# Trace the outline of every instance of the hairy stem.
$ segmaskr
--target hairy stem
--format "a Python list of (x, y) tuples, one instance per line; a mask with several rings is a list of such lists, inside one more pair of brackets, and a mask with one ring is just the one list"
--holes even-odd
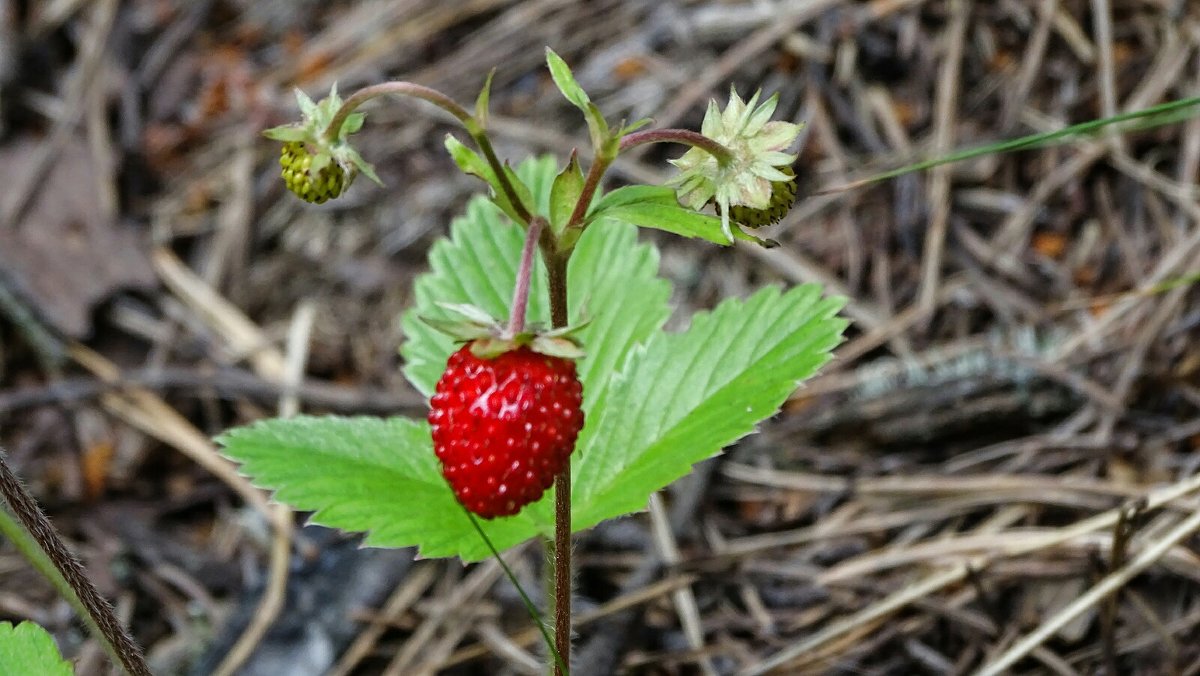
[(439, 91), (422, 85), (404, 81), (389, 81), (365, 87), (357, 91), (344, 101), (341, 107), (335, 114), (329, 125), (323, 132), (324, 137), (330, 141), (336, 140), (345, 120), (362, 104), (374, 98), (385, 95), (399, 95), (410, 96), (430, 102), (448, 112), (465, 125), (469, 125), (474, 120), (468, 111), (452, 99)]
[[(597, 153), (587, 175), (579, 198), (568, 221), (567, 228), (576, 228), (580, 227), (586, 215), (587, 209), (591, 203), (595, 194), (599, 187), (601, 179), (612, 161), (612, 158), (605, 157)], [(564, 302), (564, 314), (565, 312), (565, 300)]]
[(405, 81), (391, 81), (363, 87), (345, 100), (323, 133), (324, 137), (331, 142), (336, 140), (345, 121), (360, 105), (376, 97), (387, 95), (401, 95), (415, 97), (434, 104), (448, 112), (462, 123), (496, 175), (501, 188), (523, 222), (528, 224), (532, 216), (528, 208), (519, 198), (493, 148), (481, 121), (476, 119), (468, 110), (443, 93), (432, 88)]
[(666, 129), (648, 130), (631, 133), (622, 138), (618, 149), (623, 152), (640, 145), (652, 143), (670, 142), (683, 144), (703, 150), (712, 155), (722, 167), (733, 160), (733, 154), (727, 147), (700, 133), (691, 130), (670, 128)]
[(468, 126), (469, 133), (495, 174), (503, 192), (521, 220), (527, 224), (531, 223), (532, 215), (528, 208), (518, 196), (503, 165), (499, 160), (484, 129), (477, 123), (473, 121)]
[(528, 228), (519, 266), (511, 306), (511, 311), (506, 331), (507, 336), (511, 338), (524, 331), (526, 318), (530, 286), (535, 257), (542, 230), (546, 224), (545, 218), (534, 217)]
[[(554, 600), (553, 606), (556, 649), (564, 663), (570, 665), (571, 631), (571, 589), (572, 583), (571, 550), (571, 488), (570, 465), (555, 480), (555, 529), (553, 562)], [(546, 255), (552, 324), (556, 328), (566, 326), (568, 322), (567, 267), (569, 253), (561, 254), (556, 252)], [(565, 676), (560, 665), (555, 664), (554, 676)]]
[(83, 612), (85, 621), (101, 641), (109, 655), (131, 676), (150, 676), (150, 671), (139, 647), (121, 625), (112, 607), (87, 577), (82, 565), (70, 552), (52, 524), (7, 464), (5, 452), (0, 448), (0, 492), (25, 533), (11, 532), (10, 526), (16, 525), (6, 516), (0, 520), (0, 528), (14, 543), (38, 570), (50, 580), (58, 590), (77, 610)]

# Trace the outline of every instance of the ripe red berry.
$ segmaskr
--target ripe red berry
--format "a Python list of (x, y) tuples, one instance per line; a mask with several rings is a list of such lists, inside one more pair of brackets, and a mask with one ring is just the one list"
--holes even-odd
[(470, 512), (487, 519), (512, 515), (540, 497), (566, 467), (585, 417), (581, 409), (582, 389), (572, 360), (537, 353), (523, 346), (490, 359), (477, 357), (467, 344), (451, 356), (432, 398), (429, 416), (435, 452), (441, 463), (443, 475), (459, 500)]

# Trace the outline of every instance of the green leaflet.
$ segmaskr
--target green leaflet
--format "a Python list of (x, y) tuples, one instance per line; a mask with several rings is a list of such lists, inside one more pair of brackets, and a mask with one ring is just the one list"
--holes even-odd
[(31, 622), (22, 622), (15, 626), (9, 622), (0, 622), (0, 665), (7, 676), (71, 676), (74, 672), (71, 664), (63, 659), (52, 637), (40, 626)]

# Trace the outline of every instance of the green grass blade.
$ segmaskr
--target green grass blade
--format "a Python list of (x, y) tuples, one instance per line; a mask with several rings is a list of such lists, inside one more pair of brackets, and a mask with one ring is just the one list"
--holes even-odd
[(906, 174), (987, 155), (1061, 144), (1083, 137), (1092, 137), (1104, 128), (1127, 122), (1135, 123), (1119, 131), (1130, 132), (1154, 128), (1192, 118), (1200, 113), (1200, 97), (1192, 97), (1158, 105), (1143, 110), (1133, 111), (1074, 125), (1058, 130), (1040, 133), (959, 151), (940, 157), (926, 160), (877, 174), (845, 184), (822, 190), (817, 194), (826, 194), (845, 191)]

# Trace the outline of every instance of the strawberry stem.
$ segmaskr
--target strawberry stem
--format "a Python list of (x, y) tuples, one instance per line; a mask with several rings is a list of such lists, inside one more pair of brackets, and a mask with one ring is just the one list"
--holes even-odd
[(357, 91), (343, 102), (341, 108), (337, 111), (324, 132), (325, 137), (331, 141), (336, 140), (345, 121), (360, 105), (376, 97), (389, 94), (410, 96), (430, 102), (448, 112), (465, 125), (469, 125), (473, 119), (468, 111), (452, 99), (439, 91), (425, 86), (403, 81), (389, 81), (365, 87)]
[(523, 247), (514, 290), (509, 321), (506, 330), (506, 337), (510, 339), (525, 331), (525, 326), (529, 293), (536, 249), (543, 229), (546, 223), (545, 219), (539, 216), (534, 216), (530, 222)]
[(503, 166), (493, 149), (482, 120), (478, 120), (461, 105), (448, 96), (435, 89), (407, 81), (389, 81), (361, 88), (345, 100), (323, 132), (325, 138), (331, 142), (336, 141), (346, 119), (362, 104), (374, 98), (385, 95), (403, 95), (421, 99), (440, 107), (461, 122), (472, 139), (483, 153), (486, 160), (496, 176), (501, 188), (521, 219), (528, 224), (533, 216), (517, 194)]
[(620, 151), (626, 151), (643, 144), (666, 142), (679, 143), (704, 150), (714, 157), (720, 166), (727, 166), (733, 159), (733, 154), (728, 148), (720, 143), (697, 132), (691, 130), (670, 128), (666, 129), (647, 130), (628, 134), (621, 139), (619, 147)]
[[(555, 629), (556, 651), (566, 663), (570, 664), (571, 634), (571, 587), (572, 583), (571, 548), (571, 490), (570, 465), (555, 480), (555, 531), (553, 547), (553, 569), (554, 604), (553, 609)], [(552, 326), (558, 328), (566, 326), (569, 320), (567, 278), (567, 268), (570, 252), (563, 254), (554, 253), (546, 255)], [(554, 676), (566, 676), (566, 672), (560, 664), (555, 664)]]
[(568, 221), (567, 228), (581, 228), (586, 215), (587, 209), (600, 185), (600, 181), (613, 159), (605, 157), (598, 153), (593, 162), (586, 177), (584, 186)]

